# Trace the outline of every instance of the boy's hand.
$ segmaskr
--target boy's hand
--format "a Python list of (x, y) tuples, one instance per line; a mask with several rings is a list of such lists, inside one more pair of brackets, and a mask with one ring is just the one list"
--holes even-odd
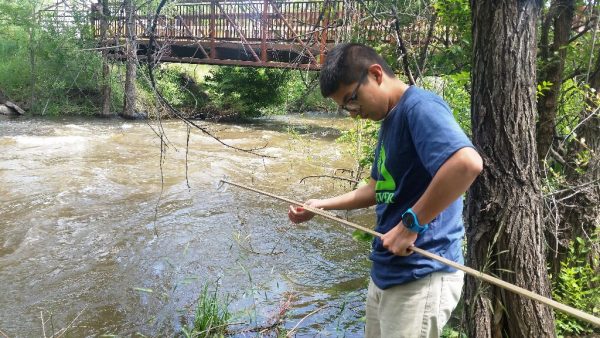
[[(294, 223), (301, 223), (309, 220), (313, 218), (315, 214), (299, 206), (290, 205), (289, 209), (288, 214), (289, 219)], [(303, 204), (316, 208), (320, 208), (319, 205), (320, 200), (314, 199), (310, 199)]]
[(409, 230), (401, 223), (400, 223), (385, 234), (381, 237), (384, 247), (394, 254), (400, 256), (408, 256), (414, 252), (409, 248), (415, 245), (413, 244), (417, 238), (418, 234)]

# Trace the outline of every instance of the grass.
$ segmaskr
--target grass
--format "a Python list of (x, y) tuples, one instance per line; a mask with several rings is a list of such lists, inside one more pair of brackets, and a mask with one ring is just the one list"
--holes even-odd
[(191, 327), (185, 325), (182, 330), (183, 335), (188, 338), (194, 337), (219, 337), (224, 336), (227, 332), (228, 322), (232, 314), (228, 311), (228, 301), (222, 302), (218, 297), (218, 289), (216, 286), (214, 292), (209, 291), (209, 285), (207, 282), (203, 287), (195, 310), (193, 324)]

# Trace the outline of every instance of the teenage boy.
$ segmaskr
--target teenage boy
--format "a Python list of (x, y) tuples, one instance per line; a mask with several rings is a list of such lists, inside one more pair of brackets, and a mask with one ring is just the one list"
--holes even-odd
[[(305, 205), (326, 210), (363, 208), (375, 205), (377, 217), (376, 230), (384, 235), (373, 240), (370, 257), (372, 261), (371, 278), (368, 288), (366, 311), (366, 337), (438, 337), (460, 298), (464, 276), (462, 272), (412, 252), (413, 245), (456, 262), (463, 264), (462, 245), (464, 230), (462, 218), (462, 196), (482, 170), (482, 160), (467, 137), (457, 124), (448, 105), (437, 95), (413, 86), (409, 86), (397, 78), (387, 63), (371, 47), (353, 43), (338, 45), (329, 52), (320, 72), (320, 85), (322, 96), (331, 98), (353, 116), (381, 122), (377, 145), (369, 183), (353, 191), (328, 199), (309, 199)], [(305, 222), (315, 215), (300, 207), (290, 206), (288, 216), (293, 223)]]

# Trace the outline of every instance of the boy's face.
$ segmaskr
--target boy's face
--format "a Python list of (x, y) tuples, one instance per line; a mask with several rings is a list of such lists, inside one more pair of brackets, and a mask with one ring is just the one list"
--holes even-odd
[(330, 96), (341, 108), (349, 112), (351, 117), (358, 117), (364, 119), (370, 119), (376, 121), (383, 119), (387, 114), (387, 100), (380, 87), (382, 74), (370, 67), (362, 73), (358, 81), (347, 85), (342, 83), (337, 91)]

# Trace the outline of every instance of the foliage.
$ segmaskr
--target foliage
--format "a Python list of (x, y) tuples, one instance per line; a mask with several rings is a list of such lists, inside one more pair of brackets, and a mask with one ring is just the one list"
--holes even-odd
[(308, 72), (300, 70), (292, 72), (286, 84), (285, 103), (285, 109), (281, 109), (287, 112), (296, 112), (300, 113), (308, 111), (313, 111), (336, 112), (338, 108), (333, 100), (322, 97), (318, 84), (319, 78), (319, 73), (315, 72)]
[(54, 12), (39, 11), (37, 2), (14, 2), (0, 1), (1, 11), (9, 16), (10, 20), (0, 20), (0, 57), (3, 61), (0, 65), (0, 86), (13, 100), (21, 103), (30, 113), (55, 115), (62, 114), (88, 114), (99, 105), (99, 72), (101, 61), (99, 54), (88, 49), (95, 45), (84, 17), (76, 15), (69, 25), (57, 23)]
[[(553, 282), (553, 298), (557, 301), (597, 316), (600, 314), (600, 274), (591, 267), (594, 266), (598, 267), (600, 263), (598, 253), (594, 253), (586, 240), (578, 237), (569, 245), (569, 254), (566, 260), (561, 263), (561, 270), (558, 278), (552, 278)], [(556, 312), (556, 330), (559, 335), (578, 334), (576, 335), (597, 333), (592, 325), (588, 323), (566, 315), (560, 312)], [(599, 245), (598, 234), (592, 241), (595, 245)]]
[(586, 97), (593, 97), (595, 93), (590, 88), (587, 84), (578, 83), (571, 79), (569, 79), (562, 84), (560, 93), (561, 103), (558, 107), (556, 129), (558, 135), (563, 138), (570, 135), (571, 139), (577, 135), (576, 128), (579, 124), (581, 118), (580, 113), (586, 106)]
[(453, 28), (459, 36), (469, 36), (471, 29), (471, 14), (469, 2), (468, 0), (435, 0), (432, 4), (439, 18), (439, 24), (443, 26), (448, 26)]
[[(39, 3), (34, 1), (17, 2), (0, 0), (0, 57), (3, 61), (0, 65), (0, 87), (8, 96), (32, 114), (49, 115), (63, 115), (74, 114), (91, 115), (101, 110), (102, 100), (101, 86), (102, 82), (101, 72), (102, 62), (100, 53), (94, 50), (96, 42), (91, 34), (90, 27), (84, 14), (75, 11), (71, 22), (65, 24), (56, 19), (54, 11), (40, 11)], [(184, 72), (183, 67), (171, 66), (162, 66), (155, 73), (158, 87), (165, 98), (175, 107), (181, 110), (194, 110), (204, 105), (207, 98), (202, 89), (194, 80)], [(108, 81), (111, 88), (111, 111), (121, 111), (123, 102), (123, 88), (124, 68), (121, 63), (113, 63), (111, 67), (111, 76)], [(149, 86), (145, 66), (138, 69), (138, 102), (145, 108), (158, 107), (154, 94)]]
[(193, 325), (190, 327), (186, 325), (182, 328), (182, 333), (186, 338), (222, 336), (226, 334), (228, 322), (231, 317), (231, 314), (228, 309), (228, 301), (223, 302), (218, 299), (218, 288), (213, 292), (208, 291), (209, 285), (205, 284), (200, 294), (194, 315)]
[(462, 129), (467, 135), (471, 136), (470, 85), (470, 72), (460, 72), (454, 74), (437, 77), (427, 77), (421, 80), (423, 88), (433, 91), (444, 99), (448, 104), (452, 110), (455, 118)]
[(352, 233), (352, 238), (358, 242), (364, 242), (371, 243), (374, 237), (372, 234), (368, 233), (358, 229), (354, 230)]
[[(188, 113), (194, 113), (208, 103), (208, 97), (203, 87), (199, 82), (192, 70), (177, 64), (171, 65), (162, 64), (154, 70), (154, 74), (157, 88), (170, 105), (179, 110)], [(153, 90), (150, 86), (149, 81), (145, 78), (147, 75), (147, 67), (142, 67), (140, 72), (138, 72), (138, 82), (142, 90), (146, 91), (144, 101), (146, 105), (150, 104), (154, 96)]]
[(463, 332), (457, 331), (447, 326), (446, 327), (445, 326), (441, 335), (442, 338), (467, 338), (466, 334)]
[[(368, 171), (374, 161), (378, 134), (379, 132), (380, 123), (369, 120), (363, 120), (356, 118), (354, 128), (342, 132), (342, 135), (336, 140), (339, 142), (352, 144), (349, 152), (356, 162), (356, 173), (354, 178), (358, 180), (362, 180), (361, 184), (365, 184), (369, 177), (369, 172), (364, 178), (365, 171)], [(354, 230), (352, 236), (355, 240), (360, 241), (371, 242), (374, 236), (360, 230)]]
[(284, 95), (287, 82), (290, 76), (290, 70), (242, 67), (222, 66), (211, 71), (207, 79), (207, 87), (212, 100), (215, 105), (220, 108), (232, 110), (239, 113), (243, 117), (255, 117), (260, 116), (265, 109), (271, 107), (284, 103)]
[(437, 24), (436, 35), (438, 35), (441, 43), (437, 43), (432, 49), (430, 74), (450, 74), (458, 72), (470, 71), (471, 51), (471, 12), (468, 0), (438, 0), (433, 2), (433, 6), (438, 16), (439, 23)]
[(350, 153), (357, 162), (357, 170), (356, 179), (361, 179), (365, 168), (369, 168), (373, 162), (375, 157), (375, 150), (379, 129), (380, 123), (369, 120), (362, 120), (357, 117), (354, 128), (342, 132), (342, 134), (337, 141), (340, 142), (350, 143), (354, 146), (350, 149)]
[(536, 99), (540, 99), (539, 98), (544, 96), (548, 90), (552, 87), (552, 82), (548, 81), (540, 81), (542, 82), (538, 83), (536, 91)]
[(400, 61), (396, 56), (397, 53), (396, 46), (386, 43), (384, 44), (380, 44), (372, 46), (375, 51), (383, 57), (383, 58), (389, 65), (396, 74), (404, 74), (404, 70), (402, 65)]

